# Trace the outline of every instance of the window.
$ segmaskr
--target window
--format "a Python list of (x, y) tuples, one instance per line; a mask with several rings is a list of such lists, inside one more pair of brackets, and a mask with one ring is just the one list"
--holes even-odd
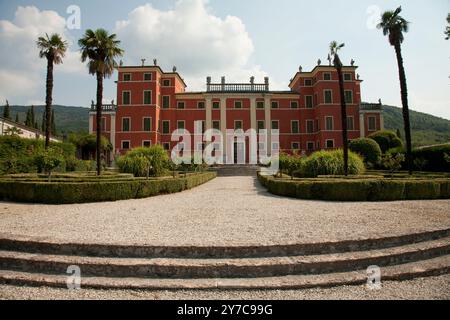
[(347, 117), (347, 129), (350, 130), (354, 130), (354, 120), (353, 116), (349, 116), (351, 117)]
[(241, 109), (242, 107), (242, 102), (240, 101), (235, 101), (234, 104), (234, 108), (237, 109)]
[(272, 120), (271, 125), (271, 129), (278, 130), (279, 128), (279, 124), (278, 120)]
[(130, 118), (122, 118), (122, 130), (123, 132), (127, 132), (130, 131)]
[(265, 129), (265, 121), (263, 120), (258, 120), (257, 123), (257, 127), (259, 133), (259, 130)]
[(350, 73), (344, 73), (343, 75), (344, 81), (351, 81), (352, 79), (352, 74)]
[(151, 103), (151, 91), (146, 90), (145, 92), (144, 90), (144, 104), (146, 105), (150, 105)]
[(163, 120), (162, 123), (162, 133), (165, 134), (169, 134), (170, 132), (170, 121), (166, 120)]
[(144, 81), (151, 81), (152, 79), (152, 74), (150, 73), (144, 73)]
[(306, 128), (307, 126), (306, 131), (308, 133), (313, 133), (314, 131), (314, 121), (312, 120), (307, 120), (306, 123)]
[(310, 79), (305, 79), (304, 81), (304, 85), (307, 86), (312, 86), (312, 80)]
[(163, 96), (162, 99), (162, 108), (165, 108), (166, 109), (170, 107), (170, 96)]
[(256, 104), (256, 108), (259, 109), (264, 109), (264, 101), (257, 101)]
[(297, 109), (298, 107), (298, 102), (296, 101), (291, 101), (290, 104), (291, 109)]
[(128, 141), (123, 141), (121, 142), (122, 148), (123, 149), (130, 149), (130, 142)]
[(324, 90), (324, 103), (329, 104), (333, 103), (332, 102), (332, 90)]
[(168, 87), (171, 86), (171, 80), (170, 79), (167, 79), (163, 80), (163, 85), (164, 87)]
[(291, 133), (298, 134), (299, 132), (299, 121), (297, 120), (292, 120), (291, 123)]
[(164, 145), (163, 146), (164, 150), (169, 150), (170, 148), (170, 143), (166, 142), (162, 144)]
[(131, 92), (129, 91), (123, 91), (122, 94), (122, 104), (125, 105), (130, 105), (131, 101)]
[(143, 140), (142, 142), (142, 146), (145, 147), (150, 147), (151, 145), (151, 141), (147, 140)]
[(271, 104), (271, 108), (274, 109), (278, 109), (278, 101), (272, 101)]
[(334, 148), (334, 140), (329, 139), (327, 140), (326, 141), (326, 147), (327, 149)]
[(345, 102), (349, 104), (352, 104), (353, 102), (353, 92), (350, 90), (345, 90), (344, 92), (345, 98)]
[(291, 145), (291, 149), (294, 150), (299, 150), (300, 148), (300, 144), (297, 142), (292, 142)]
[(200, 109), (205, 109), (205, 102), (201, 101), (200, 100), (197, 104), (197, 108)]
[(131, 81), (131, 74), (127, 73), (125, 74), (123, 74), (123, 81), (126, 82)]
[(305, 107), (308, 108), (313, 108), (313, 96), (309, 95), (308, 95), (306, 96), (305, 97)]
[(101, 119), (101, 130), (102, 132), (106, 131), (106, 119), (107, 118), (103, 117)]
[(326, 130), (330, 131), (333, 130), (333, 117), (329, 116), (328, 115), (325, 119), (325, 126)]
[(218, 130), (220, 130), (220, 121), (212, 121), (212, 128)]
[(147, 117), (145, 118), (143, 118), (143, 131), (149, 132), (150, 130), (151, 132), (151, 118)]
[(323, 80), (328, 81), (332, 80), (331, 79), (331, 73), (324, 73), (323, 76)]
[(309, 151), (313, 151), (314, 149), (314, 142), (307, 142), (307, 150)]
[(177, 122), (177, 129), (185, 129), (185, 122), (182, 120), (178, 121)]
[(242, 120), (235, 120), (234, 123), (234, 128), (235, 130), (242, 129), (243, 129)]
[(220, 107), (220, 102), (216, 101), (215, 100), (212, 104), (212, 108), (215, 109), (219, 109)]
[(369, 116), (368, 119), (368, 130), (371, 131), (375, 131), (376, 129), (376, 118), (373, 116)]
[(180, 109), (184, 109), (185, 107), (185, 103), (180, 101), (180, 102), (177, 103), (177, 108)]

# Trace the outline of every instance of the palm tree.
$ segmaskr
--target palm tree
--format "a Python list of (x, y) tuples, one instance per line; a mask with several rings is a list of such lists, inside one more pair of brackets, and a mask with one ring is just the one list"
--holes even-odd
[(407, 85), (405, 72), (401, 50), (401, 45), (404, 39), (403, 32), (408, 32), (409, 26), (409, 22), (399, 15), (401, 11), (401, 7), (399, 7), (394, 11), (387, 11), (382, 14), (381, 21), (377, 26), (377, 28), (382, 29), (384, 35), (389, 37), (389, 42), (395, 49), (398, 66), (401, 94), (403, 116), (405, 133), (405, 138), (407, 147), (406, 154), (406, 160), (409, 173), (412, 176), (412, 154), (411, 131), (410, 126), (408, 102)]
[(340, 44), (333, 40), (330, 44), (330, 55), (333, 59), (334, 66), (337, 70), (339, 82), (339, 86), (341, 107), (341, 113), (342, 135), (343, 143), (344, 165), (344, 173), (346, 177), (348, 174), (348, 142), (347, 121), (346, 102), (345, 97), (344, 84), (342, 70), (343, 65), (337, 52), (344, 47), (344, 43)]
[(53, 78), (53, 68), (54, 64), (61, 64), (65, 55), (68, 46), (67, 41), (64, 41), (59, 34), (53, 34), (49, 37), (48, 33), (43, 37), (39, 37), (37, 41), (37, 45), (40, 51), (39, 56), (47, 59), (47, 68), (46, 91), (46, 106), (45, 111), (46, 117), (46, 127), (45, 133), (46, 137), (45, 144), (45, 148), (47, 149), (50, 143), (51, 110), (52, 104)]
[(96, 156), (97, 164), (97, 175), (101, 175), (101, 118), (102, 110), (103, 88), (103, 79), (109, 77), (113, 74), (114, 70), (117, 65), (115, 58), (122, 56), (124, 52), (119, 46), (120, 41), (116, 39), (116, 35), (114, 34), (109, 35), (107, 31), (103, 29), (92, 30), (88, 29), (85, 33), (84, 37), (79, 40), (79, 45), (81, 49), (82, 58), (82, 62), (88, 61), (89, 73), (96, 76), (97, 80), (96, 122), (97, 144)]

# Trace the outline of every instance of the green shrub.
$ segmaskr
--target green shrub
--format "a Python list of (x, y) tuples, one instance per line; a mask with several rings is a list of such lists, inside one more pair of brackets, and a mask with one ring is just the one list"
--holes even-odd
[(382, 158), (381, 163), (382, 167), (390, 171), (391, 175), (392, 174), (396, 171), (400, 170), (402, 168), (402, 164), (405, 160), (405, 156), (404, 155), (399, 153), (395, 155), (394, 155), (390, 153), (386, 153)]
[(415, 149), (412, 152), (413, 159), (422, 159), (426, 160), (426, 164), (420, 169), (418, 168), (416, 169), (422, 170), (438, 172), (450, 172), (450, 163), (446, 159), (446, 155), (450, 153), (450, 144), (446, 144), (442, 145), (428, 147)]
[[(317, 151), (303, 161), (300, 172), (296, 171), (296, 174), (299, 174), (303, 177), (316, 177), (320, 175), (344, 175), (343, 150), (334, 150), (332, 151)], [(364, 173), (365, 169), (364, 163), (360, 156), (350, 151), (349, 150), (348, 173), (352, 175), (358, 175)]]
[(49, 147), (48, 149), (40, 151), (35, 157), (35, 164), (39, 171), (42, 171), (48, 174), (48, 181), (50, 182), (52, 172), (58, 167), (64, 165), (64, 158), (62, 150), (58, 149), (54, 147)]
[(359, 154), (363, 157), (366, 164), (370, 164), (374, 165), (379, 163), (381, 159), (381, 155), (382, 153), (380, 148), (377, 142), (372, 139), (366, 138), (359, 138), (352, 140), (349, 144), (349, 149), (354, 152)]
[(165, 171), (169, 169), (169, 162), (170, 160), (166, 152), (162, 146), (158, 145), (154, 145), (150, 147), (141, 147), (133, 149), (123, 156), (119, 157), (116, 162), (120, 172), (131, 173), (137, 177), (160, 176), (165, 173)]
[(395, 148), (402, 147), (403, 144), (401, 140), (396, 134), (395, 132), (387, 130), (381, 130), (383, 131), (378, 131), (368, 136), (368, 138), (369, 138), (377, 142), (381, 149), (382, 153), (384, 153), (388, 150), (392, 148)]
[(302, 168), (303, 162), (305, 158), (297, 155), (298, 154), (290, 155), (285, 153), (281, 153), (279, 156), (279, 172), (282, 174), (286, 174), (292, 176), (290, 177), (294, 177), (294, 173), (299, 171)]
[(45, 180), (25, 181), (21, 181), (10, 178), (4, 178), (0, 179), (0, 200), (5, 200), (23, 202), (56, 204), (110, 201), (141, 198), (167, 193), (179, 192), (196, 186), (206, 182), (212, 179), (216, 176), (216, 172), (205, 172), (196, 174), (189, 174), (184, 178), (158, 178), (149, 179), (128, 177), (123, 179), (100, 177), (96, 180), (93, 176), (92, 181), (66, 181), (68, 180), (47, 182)]

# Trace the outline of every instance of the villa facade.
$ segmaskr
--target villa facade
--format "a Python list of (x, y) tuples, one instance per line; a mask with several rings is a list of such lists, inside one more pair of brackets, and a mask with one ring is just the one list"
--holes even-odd
[[(291, 152), (295, 150), (308, 154), (316, 150), (338, 148), (342, 146), (339, 85), (337, 70), (331, 66), (318, 65), (309, 72), (304, 72), (301, 67), (289, 84), (289, 91), (270, 91), (269, 86), (269, 78), (265, 77), (264, 82), (255, 83), (253, 76), (248, 83), (227, 83), (224, 76), (218, 83), (213, 83), (208, 76), (206, 82), (206, 91), (198, 92), (187, 92), (184, 80), (174, 67), (173, 72), (165, 72), (156, 64), (152, 66), (122, 66), (118, 67), (117, 94), (117, 104), (103, 105), (102, 124), (103, 134), (109, 139), (114, 147), (114, 154), (123, 154), (132, 148), (160, 144), (167, 150), (171, 150), (178, 142), (171, 141), (171, 133), (177, 129), (187, 129), (190, 133), (194, 133), (194, 121), (202, 121), (203, 129), (218, 129), (225, 135), (226, 129), (269, 129), (268, 141), (270, 146), (270, 129), (279, 129), (279, 147), (281, 151)], [(356, 73), (357, 66), (343, 66), (343, 73), (345, 84), (345, 97), (347, 104), (348, 138), (353, 139), (366, 136), (383, 128), (383, 118), (380, 104), (362, 104), (360, 86), (362, 81)], [(92, 103), (89, 122), (90, 133), (96, 132), (96, 118), (95, 107)], [(227, 150), (226, 141), (223, 149)], [(248, 146), (243, 145), (248, 151)]]

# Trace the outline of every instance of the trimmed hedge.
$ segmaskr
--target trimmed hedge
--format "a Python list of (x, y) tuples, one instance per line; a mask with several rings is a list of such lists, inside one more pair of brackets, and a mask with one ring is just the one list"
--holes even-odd
[(383, 131), (378, 131), (373, 133), (368, 136), (368, 138), (372, 139), (377, 142), (377, 143), (380, 147), (382, 152), (384, 153), (388, 150), (392, 148), (395, 148), (402, 147), (403, 143), (400, 138), (399, 138), (395, 132), (387, 130), (381, 130)]
[(349, 149), (354, 152), (360, 154), (364, 158), (364, 162), (367, 163), (376, 164), (380, 162), (382, 153), (380, 148), (377, 142), (372, 139), (366, 138), (358, 138), (350, 141), (349, 145)]
[(139, 178), (107, 179), (80, 181), (61, 182), (55, 181), (49, 183), (39, 179), (28, 181), (15, 180), (10, 178), (0, 179), (0, 200), (23, 202), (55, 204), (63, 204), (93, 202), (112, 201), (130, 199), (143, 198), (163, 194), (179, 192), (202, 184), (216, 177), (216, 172), (205, 172), (201, 173), (189, 174), (185, 177), (150, 179)]
[(450, 179), (446, 178), (436, 179), (388, 179), (378, 178), (354, 179), (334, 178), (336, 179), (324, 178), (294, 180), (282, 179), (278, 179), (271, 176), (264, 176), (258, 173), (258, 178), (261, 183), (270, 192), (277, 195), (305, 199), (327, 200), (334, 201), (383, 201), (406, 200), (433, 199), (450, 199)]

